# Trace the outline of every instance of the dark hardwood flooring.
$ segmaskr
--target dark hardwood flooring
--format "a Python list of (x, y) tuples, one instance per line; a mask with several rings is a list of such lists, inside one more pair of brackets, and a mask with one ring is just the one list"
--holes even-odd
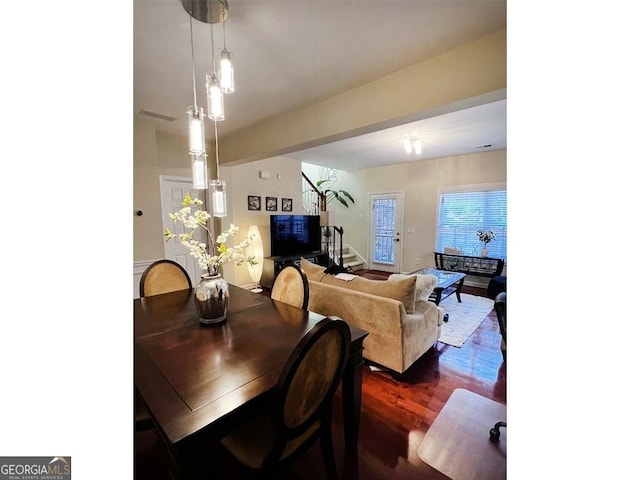
[[(363, 375), (362, 407), (359, 442), (357, 455), (345, 453), (342, 432), (341, 401), (339, 392), (334, 400), (334, 448), (339, 471), (343, 480), (434, 479), (448, 478), (420, 461), (416, 452), (418, 445), (455, 388), (463, 388), (499, 402), (506, 404), (506, 365), (503, 360), (500, 348), (501, 339), (495, 314), (493, 310), (464, 345), (458, 348), (439, 343), (428, 352), (400, 377), (384, 371), (373, 371), (365, 365)], [(139, 479), (161, 479), (170, 478), (163, 466), (163, 455), (153, 431), (136, 433), (135, 475)], [(294, 480), (326, 479), (319, 445), (315, 445), (276, 478)], [(214, 470), (219, 478), (239, 479), (246, 478), (245, 472), (221, 452), (212, 447), (212, 457), (216, 457)], [(385, 272), (367, 271), (359, 274), (371, 279), (385, 279)], [(486, 290), (464, 286), (463, 292), (478, 295), (486, 295)]]

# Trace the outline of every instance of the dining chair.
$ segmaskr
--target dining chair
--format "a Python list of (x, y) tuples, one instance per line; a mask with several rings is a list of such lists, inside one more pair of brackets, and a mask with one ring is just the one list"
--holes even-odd
[(140, 298), (192, 288), (191, 280), (185, 269), (179, 264), (174, 261), (166, 259), (162, 259), (155, 262), (148, 266), (143, 273), (140, 280)]
[(336, 317), (326, 317), (308, 331), (293, 350), (281, 372), (276, 387), (262, 408), (252, 409), (221, 441), (223, 446), (250, 474), (266, 478), (273, 478), (274, 473), (289, 464), (306, 451), (319, 439), (327, 476), (330, 479), (338, 479), (333, 448), (331, 425), (333, 395), (342, 377), (346, 365), (350, 343), (350, 330), (346, 322)]
[(292, 305), (299, 307), (306, 310), (309, 302), (309, 283), (306, 275), (298, 265), (292, 264), (287, 264), (278, 273), (274, 280), (271, 292), (271, 298)]

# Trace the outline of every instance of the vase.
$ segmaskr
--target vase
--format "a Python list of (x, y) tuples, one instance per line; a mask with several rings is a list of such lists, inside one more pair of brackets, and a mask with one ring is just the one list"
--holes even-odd
[(481, 256), (484, 257), (488, 257), (488, 252), (489, 254), (488, 247), (487, 249), (486, 247), (481, 249)]
[(227, 316), (229, 296), (229, 290), (228, 283), (224, 280), (220, 274), (203, 274), (200, 281), (194, 291), (194, 298), (200, 322), (207, 325), (220, 323), (226, 320)]

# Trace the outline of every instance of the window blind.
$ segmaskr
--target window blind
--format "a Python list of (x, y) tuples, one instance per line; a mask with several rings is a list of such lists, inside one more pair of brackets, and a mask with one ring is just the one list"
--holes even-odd
[(495, 235), (493, 239), (486, 247), (489, 251), (489, 257), (506, 259), (507, 249), (507, 205), (506, 190), (499, 190), (449, 192), (440, 194), (437, 236), (437, 251), (443, 252), (445, 247), (450, 247), (462, 250), (464, 255), (480, 256), (480, 250), (486, 246), (480, 241), (477, 234), (478, 229), (491, 230)]

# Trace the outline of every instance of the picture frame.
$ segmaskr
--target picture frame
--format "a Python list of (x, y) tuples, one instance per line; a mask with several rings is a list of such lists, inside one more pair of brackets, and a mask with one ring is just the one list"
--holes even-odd
[(261, 210), (261, 197), (259, 196), (249, 195), (248, 198), (248, 210), (253, 211), (257, 211)]
[(266, 211), (277, 211), (277, 206), (278, 202), (277, 201), (277, 197), (269, 197), (267, 196), (265, 201)]
[(291, 212), (292, 210), (292, 199), (290, 198), (282, 198), (282, 211), (285, 212)]

